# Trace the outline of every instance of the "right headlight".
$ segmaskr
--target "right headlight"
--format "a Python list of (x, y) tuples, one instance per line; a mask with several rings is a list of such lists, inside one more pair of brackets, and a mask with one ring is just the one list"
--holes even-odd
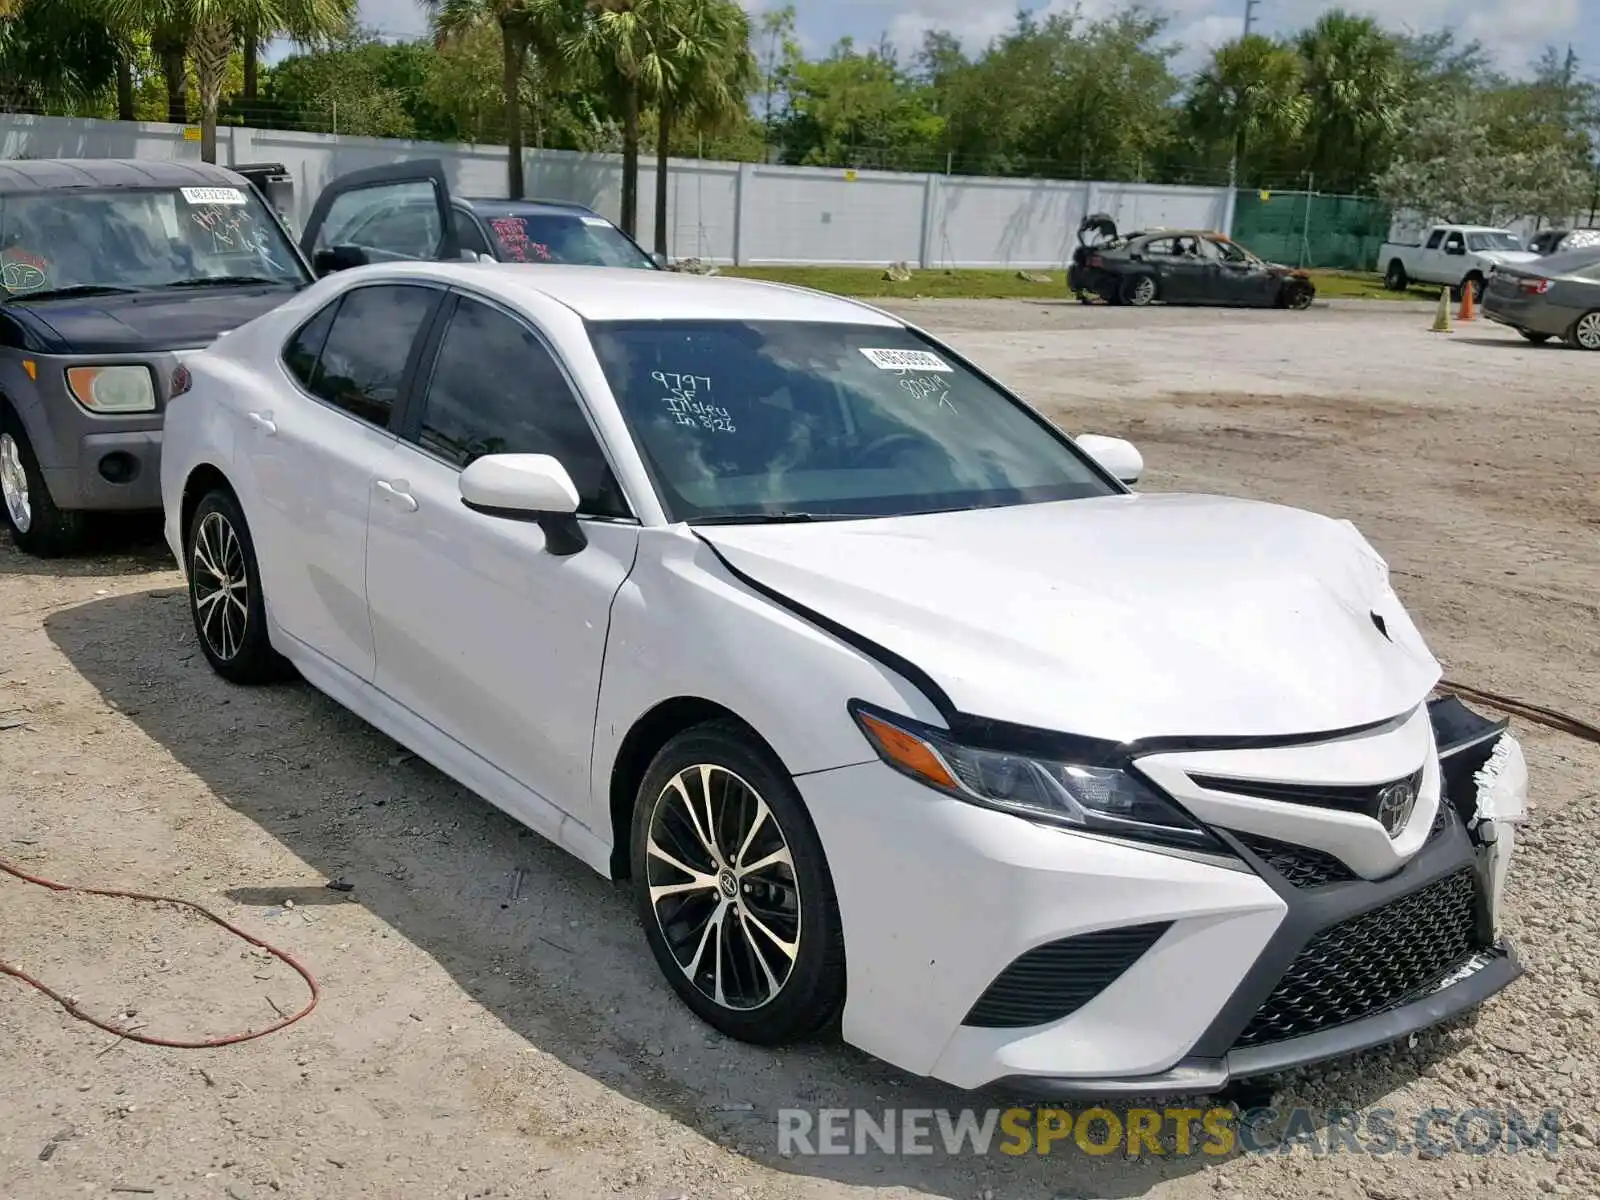
[(1130, 770), (1082, 764), (964, 744), (948, 733), (858, 702), (851, 705), (851, 712), (866, 738), (886, 764), (922, 784), (968, 802), (1073, 829), (1198, 850), (1223, 851), (1222, 844), (1171, 800)]

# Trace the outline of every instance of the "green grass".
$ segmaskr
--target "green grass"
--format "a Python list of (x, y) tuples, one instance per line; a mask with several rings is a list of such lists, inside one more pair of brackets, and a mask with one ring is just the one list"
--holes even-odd
[[(1065, 270), (1037, 272), (1049, 278), (1048, 284), (1022, 280), (1016, 270), (974, 269), (952, 269), (914, 270), (911, 281), (899, 284), (884, 279), (883, 267), (741, 267), (721, 269), (723, 275), (784, 283), (812, 288), (840, 295), (876, 299), (890, 298), (1009, 299), (1063, 299), (1066, 293)], [(1398, 294), (1385, 291), (1379, 274), (1333, 271), (1313, 271), (1319, 298), (1399, 299), (1436, 300), (1437, 290), (1415, 289)]]

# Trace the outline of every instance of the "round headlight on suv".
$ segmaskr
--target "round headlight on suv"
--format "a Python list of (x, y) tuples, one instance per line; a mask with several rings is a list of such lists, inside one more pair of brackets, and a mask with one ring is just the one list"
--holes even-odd
[(152, 412), (156, 410), (156, 395), (153, 377), (148, 367), (137, 365), (69, 367), (66, 372), (68, 387), (77, 401), (92, 412), (107, 414), (122, 414)]

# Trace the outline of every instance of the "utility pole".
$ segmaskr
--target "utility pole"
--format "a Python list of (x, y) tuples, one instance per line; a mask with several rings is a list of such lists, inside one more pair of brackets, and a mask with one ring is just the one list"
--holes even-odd
[[(1251, 34), (1254, 24), (1255, 10), (1262, 0), (1245, 0), (1245, 9), (1243, 29), (1243, 36), (1247, 37)], [(1238, 185), (1239, 160), (1236, 148), (1234, 153), (1231, 157), (1229, 167), (1229, 184), (1230, 190), (1236, 190)]]

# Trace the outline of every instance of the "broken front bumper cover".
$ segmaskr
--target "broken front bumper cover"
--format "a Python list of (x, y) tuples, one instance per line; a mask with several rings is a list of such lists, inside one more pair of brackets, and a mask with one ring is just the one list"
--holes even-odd
[(1524, 972), (1511, 944), (1504, 940), (1476, 954), (1433, 990), (1395, 1008), (1344, 1025), (1276, 1043), (1233, 1050), (1221, 1058), (1189, 1058), (1166, 1071), (1142, 1077), (1094, 1078), (1013, 1076), (996, 1081), (989, 1089), (1015, 1096), (1034, 1096), (1051, 1099), (1086, 1099), (1213, 1094), (1234, 1081), (1278, 1073), (1388, 1045), (1475, 1008), (1520, 977)]
[(1315, 932), (1385, 903), (1418, 893), (1428, 885), (1470, 866), (1474, 875), (1479, 945), (1431, 982), (1376, 1012), (1312, 1032), (1257, 1044), (1242, 1044), (1233, 1036), (1239, 1011), (1248, 1012), (1260, 999), (1242, 995), (1230, 1004), (1235, 1015), (1220, 1014), (1212, 1031), (1170, 1069), (1144, 1076), (1112, 1077), (1011, 1075), (991, 1083), (990, 1088), (1045, 1098), (1100, 1098), (1211, 1094), (1236, 1081), (1278, 1073), (1388, 1045), (1477, 1007), (1524, 974), (1517, 955), (1502, 931), (1503, 902), (1517, 824), (1525, 819), (1528, 782), (1524, 755), (1506, 720), (1491, 721), (1448, 696), (1429, 703), (1441, 768), (1443, 794), (1440, 799), (1454, 814), (1406, 867), (1386, 880), (1309, 892), (1275, 883), (1290, 909), (1277, 937), (1295, 946), (1304, 945)]

